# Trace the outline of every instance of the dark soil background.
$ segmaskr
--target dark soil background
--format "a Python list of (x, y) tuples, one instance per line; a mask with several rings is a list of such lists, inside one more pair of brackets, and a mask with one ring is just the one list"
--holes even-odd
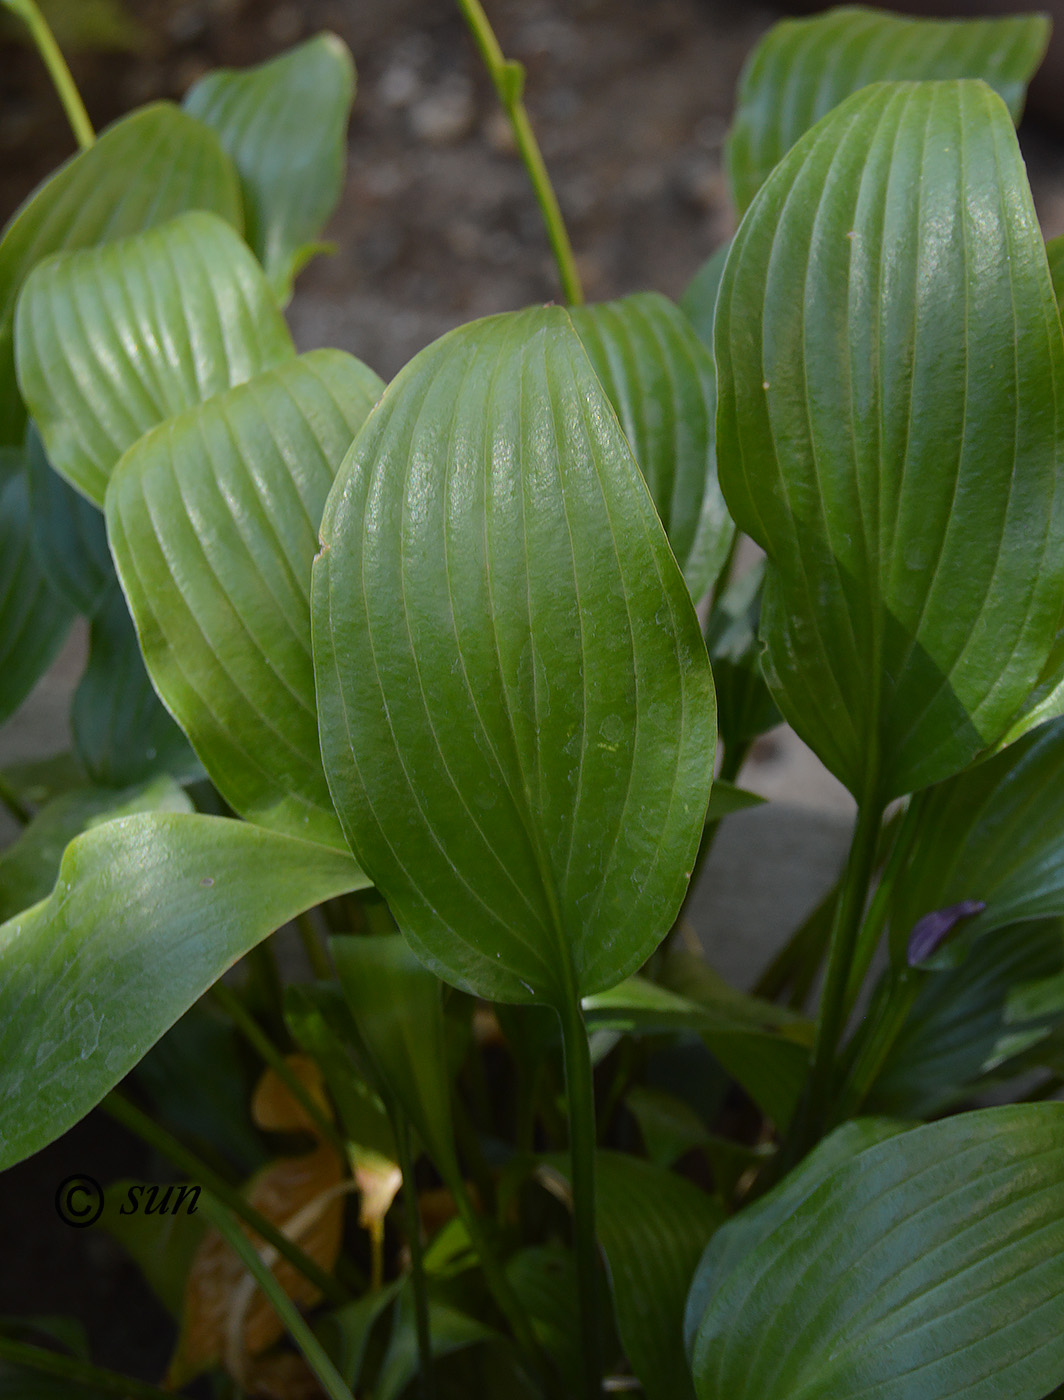
[[(289, 315), (301, 349), (329, 343), (352, 351), (387, 378), (427, 342), (463, 320), (557, 297), (558, 287), (533, 197), (491, 90), (451, 0), (187, 0), (127, 0), (142, 37), (130, 52), (73, 54), (70, 61), (97, 128), (146, 100), (176, 98), (211, 66), (253, 64), (326, 27), (343, 37), (355, 56), (359, 77), (345, 194), (329, 230), (339, 252), (312, 264), (298, 283)], [(743, 59), (780, 12), (768, 6), (693, 0), (487, 0), (504, 52), (527, 65), (527, 103), (566, 217), (589, 299), (604, 299), (651, 287), (677, 297), (700, 264), (733, 230), (721, 167), (721, 148)], [(171, 1326), (117, 1246), (96, 1230), (75, 1231), (59, 1222), (52, 1202), (57, 1185), (72, 1172), (87, 1172), (104, 1182), (123, 1175), (154, 1180), (160, 1164), (96, 1114), (63, 1140), (3, 1177), (0, 1203), (0, 1315), (72, 1314), (89, 1325), (95, 1361), (156, 1381), (163, 1372), (173, 1339)], [(72, 153), (73, 143), (40, 62), (5, 30), (0, 40), (0, 216), (5, 217), (56, 164)], [(1042, 113), (1026, 121), (1022, 135), (1046, 235), (1064, 233), (1064, 162), (1051, 112), (1064, 87), (1059, 71), (1046, 86)]]

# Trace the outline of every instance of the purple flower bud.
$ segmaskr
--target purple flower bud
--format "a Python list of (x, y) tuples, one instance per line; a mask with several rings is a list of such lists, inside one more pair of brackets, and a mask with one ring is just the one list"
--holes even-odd
[(978, 900), (966, 900), (929, 913), (920, 918), (912, 929), (908, 942), (907, 961), (910, 967), (918, 966), (937, 951), (946, 938), (959, 922), (981, 913), (986, 907), (985, 902)]

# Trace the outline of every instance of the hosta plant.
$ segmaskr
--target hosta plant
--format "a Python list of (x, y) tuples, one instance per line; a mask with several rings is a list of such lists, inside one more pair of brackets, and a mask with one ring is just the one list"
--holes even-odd
[[(352, 355), (326, 348), (297, 355), (281, 311), (337, 197), (354, 67), (328, 34), (254, 70), (208, 74), (183, 101), (140, 108), (95, 137), (32, 5), (11, 3), (35, 24), (83, 148), (18, 210), (0, 241), (0, 713), (20, 705), (78, 613), (89, 619), (90, 658), (71, 713), (75, 752), (2, 772), (0, 794), (24, 830), (0, 859), (0, 1164), (28, 1158), (101, 1103), (203, 1193), (195, 1215), (137, 1215), (137, 1182), (109, 1183), (99, 1224), (127, 1248), (179, 1327), (165, 1390), (100, 1369), (59, 1329), (8, 1319), (0, 1331), (0, 1387), (33, 1395), (164, 1395), (210, 1372), (216, 1396), (571, 1397), (629, 1390), (659, 1400), (1045, 1400), (1064, 1378), (1064, 847), (1064, 338), (1056, 295), (1064, 249), (1042, 241), (1013, 125), (1048, 38), (1042, 17), (936, 23), (847, 8), (771, 29), (746, 66), (726, 156), (739, 227), (676, 305), (652, 290), (589, 306), (523, 104), (521, 67), (506, 60), (476, 0), (460, 1), (530, 172), (568, 305), (515, 309), (460, 327), (420, 352), (388, 385)], [(677, 930), (681, 906), (723, 820), (757, 800), (736, 784), (752, 742), (783, 717), (854, 795), (858, 816), (839, 882), (747, 991), (729, 987)], [(279, 964), (274, 931), (295, 921), (308, 971)]]

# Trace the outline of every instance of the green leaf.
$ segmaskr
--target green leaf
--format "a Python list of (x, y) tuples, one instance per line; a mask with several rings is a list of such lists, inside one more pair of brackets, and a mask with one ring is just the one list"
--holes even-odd
[(969, 82), (876, 85), (854, 95), (805, 135), (770, 177), (745, 218), (727, 262), (717, 312), (719, 383), (718, 456), (722, 486), (736, 520), (769, 555), (761, 623), (768, 680), (782, 713), (823, 761), (861, 800), (881, 801), (945, 778), (999, 738), (1039, 676), (1063, 609), (1064, 533), (1057, 467), (1064, 451), (1057, 407), (1064, 389), (1064, 341), (1022, 160), (1005, 106), (985, 85)]
[(523, 1310), (527, 1313), (536, 1339), (553, 1361), (568, 1394), (578, 1395), (583, 1382), (583, 1366), (579, 1320), (579, 1296), (573, 1252), (557, 1244), (524, 1247), (516, 1251), (505, 1263), (506, 1277)]
[(721, 779), (715, 779), (706, 818), (707, 822), (718, 822), (728, 815), (765, 804), (766, 799), (758, 794), (754, 793)]
[[(724, 1212), (715, 1200), (681, 1177), (640, 1159), (617, 1152), (598, 1151), (595, 1164), (597, 1234), (606, 1260), (620, 1338), (631, 1366), (649, 1400), (680, 1400), (694, 1395), (682, 1345), (685, 1302), (695, 1268), (711, 1234), (723, 1223)], [(568, 1175), (568, 1165), (560, 1158), (551, 1162), (563, 1175)]]
[(212, 131), (170, 103), (157, 103), (138, 109), (101, 132), (93, 146), (74, 156), (41, 186), (8, 223), (0, 243), (0, 445), (21, 442), (26, 417), (15, 379), (13, 332), (16, 300), (25, 278), (37, 262), (51, 253), (92, 246), (153, 226), (189, 209), (212, 210), (241, 231), (244, 225), (238, 174)]
[(89, 617), (100, 605), (116, 575), (107, 544), (105, 524), (101, 512), (70, 486), (49, 464), (35, 424), (31, 421), (28, 427), (25, 450), (25, 466), (33, 534), (33, 546), (38, 562), (54, 591), (80, 612)]
[(131, 785), (159, 773), (170, 773), (181, 779), (193, 779), (202, 773), (185, 737), (160, 702), (147, 675), (134, 628), (118, 584), (113, 581), (91, 622), (88, 664), (75, 694), (70, 715), (75, 749), (92, 781), (113, 788)]
[[(419, 1363), (412, 1285), (405, 1280), (397, 1302), (391, 1338), (373, 1393), (375, 1400), (398, 1400), (418, 1375)], [(432, 1357), (441, 1358), (498, 1336), (496, 1330), (443, 1301), (429, 1298), (429, 1322)]]
[(715, 1234), (700, 1261), (688, 1296), (684, 1326), (685, 1349), (691, 1355), (700, 1323), (719, 1280), (743, 1264), (744, 1260), (767, 1241), (830, 1176), (837, 1169), (865, 1150), (905, 1130), (908, 1125), (901, 1121), (883, 1118), (863, 1118), (846, 1123), (820, 1142), (796, 1170), (792, 1170), (768, 1195), (743, 1209)]
[(337, 36), (325, 32), (263, 65), (243, 71), (221, 70), (210, 73), (192, 87), (183, 101), (187, 111), (215, 130), (239, 171), (243, 186), (249, 243), (264, 266), (279, 299), (286, 302), (294, 278), (320, 231), (338, 203), (346, 167), (346, 131), (355, 89), (355, 71), (348, 49)]
[(404, 1281), (400, 1278), (381, 1288), (365, 1294), (349, 1304), (327, 1314), (315, 1322), (315, 1330), (346, 1384), (353, 1389), (359, 1385), (371, 1334), (380, 1317), (394, 1300)]
[(6, 1168), (54, 1140), (89, 1111), (208, 987), (235, 961), (274, 929), (315, 903), (367, 885), (351, 857), (234, 821), (191, 814), (155, 813), (120, 818), (78, 836), (64, 854), (55, 890), (48, 899), (0, 927), (0, 1168)]
[[(1064, 1105), (1038, 1104), (984, 1110), (906, 1131), (859, 1152), (820, 1180), (776, 1227), (741, 1256), (724, 1259), (730, 1229), (744, 1230), (744, 1212), (714, 1238), (699, 1269), (713, 1276), (691, 1356), (698, 1400), (912, 1400), (947, 1400), (1039, 1400), (1064, 1376)], [(811, 1163), (793, 1173), (800, 1180)]]
[(658, 293), (641, 293), (614, 302), (570, 309), (570, 317), (602, 386), (614, 408), (648, 486), (693, 598), (697, 601), (713, 586), (729, 554), (735, 531), (717, 482), (715, 451), (716, 384), (713, 360), (677, 306)]
[(18, 304), (15, 332), (19, 385), (39, 427), (52, 465), (94, 503), (102, 504), (109, 479), (121, 455), (149, 429), (210, 397), (295, 357), (291, 336), (259, 265), (233, 227), (211, 213), (192, 212), (100, 247), (59, 254), (40, 263), (28, 277)]
[(16, 710), (58, 653), (73, 621), (72, 608), (50, 586), (33, 549), (33, 526), (30, 510), (28, 482), (24, 471), (0, 474), (0, 723)]
[(717, 249), (702, 265), (680, 299), (680, 308), (690, 321), (696, 334), (708, 351), (712, 354), (715, 311), (724, 268), (730, 248), (729, 243)]
[(398, 1154), (391, 1124), (380, 1096), (367, 1082), (365, 1069), (354, 1048), (359, 1041), (359, 1033), (341, 989), (337, 982), (289, 985), (285, 990), (284, 1007), (285, 1022), (297, 1042), (319, 1065), (336, 1108), (347, 1141), (395, 1162)]
[(1064, 947), (1059, 920), (1024, 923), (978, 938), (959, 966), (929, 972), (864, 1104), (868, 1111), (928, 1118), (977, 1093), (988, 1072), (1001, 1068), (1006, 1075), (1017, 1035), (1029, 1045), (1044, 1037), (1064, 1016), (1064, 1006), (1017, 1006), (1013, 994), (1030, 990), (1030, 984), (1060, 973), (1064, 959)]
[(1064, 236), (1060, 236), (1047, 242), (1046, 249), (1048, 263), (1055, 296), (1059, 308), (1064, 300)]
[[(796, 1013), (734, 990), (705, 964), (688, 954), (672, 954), (665, 967), (666, 986), (635, 976), (609, 990), (585, 998), (583, 1005), (588, 1028), (620, 1030), (625, 1033), (666, 1033), (681, 1030), (738, 1030), (782, 1028), (799, 1043), (811, 1043), (811, 1024)], [(688, 986), (697, 999), (681, 995), (669, 986)], [(699, 968), (688, 967), (688, 959)]]
[(448, 981), (499, 1001), (562, 1000), (614, 985), (643, 963), (670, 925), (684, 893), (707, 807), (715, 736), (712, 684), (697, 617), (637, 466), (564, 310), (549, 308), (495, 317), (456, 330), (418, 355), (389, 387), (352, 449), (327, 504), (313, 586), (315, 664), (325, 766), (344, 829), (421, 958)]
[(345, 936), (332, 938), (330, 945), (342, 987), (363, 1048), (371, 1064), (382, 1092), (395, 1101), (417, 1132), (445, 1182), (459, 1175), (450, 1104), (450, 1086), (445, 1046), (441, 983), (415, 956), (400, 934), (371, 936)]
[(784, 21), (775, 25), (754, 50), (741, 76), (736, 116), (724, 151), (734, 200), (741, 214), (776, 164), (808, 129), (850, 94), (881, 80), (983, 79), (1002, 96), (1015, 122), (1021, 115), (1028, 82), (1045, 55), (1050, 27), (1048, 16), (1035, 14), (997, 19), (934, 20), (905, 18), (862, 7), (840, 7), (809, 19)]
[(656, 1166), (668, 1168), (688, 1152), (709, 1142), (711, 1135), (703, 1120), (691, 1105), (666, 1091), (636, 1084), (624, 1097), (624, 1103), (635, 1119), (649, 1160)]
[(10, 764), (0, 770), (0, 774), (5, 786), (23, 805), (37, 809), (51, 799), (85, 786), (87, 778), (82, 765), (71, 752), (54, 754), (44, 759), (31, 759)]
[(382, 386), (373, 372), (343, 352), (322, 349), (293, 360), (166, 422), (134, 445), (116, 470), (106, 499), (109, 537), (153, 682), (186, 733), (219, 791), (239, 814), (262, 825), (339, 847), (344, 845), (324, 776), (319, 745), (310, 634), (310, 578), (322, 508), (338, 466)]
[(170, 778), (161, 777), (145, 785), (120, 790), (100, 787), (84, 787), (54, 798), (42, 807), (13, 844), (0, 854), (0, 922), (45, 898), (53, 888), (65, 848), (75, 836), (103, 821), (137, 812), (164, 811), (192, 811), (191, 804), (183, 792)]
[(781, 1131), (787, 1128), (797, 1107), (807, 1077), (812, 1028), (807, 1020), (772, 1004), (735, 990), (699, 957), (682, 951), (670, 953), (662, 969), (660, 978), (666, 988), (714, 1013), (714, 1019), (698, 1029), (709, 1051)]
[(909, 936), (916, 922), (926, 914), (967, 899), (984, 901), (987, 909), (964, 924), (963, 942), (968, 945), (985, 933), (1019, 922), (1064, 914), (1064, 721), (1064, 717), (1043, 725), (988, 760), (927, 792), (921, 800), (918, 827), (908, 864), (896, 880), (890, 908), (891, 948), (894, 963), (903, 963)]
[(742, 753), (759, 735), (781, 723), (781, 717), (766, 684), (760, 661), (762, 648), (757, 634), (761, 609), (764, 561), (760, 560), (730, 584), (714, 601), (705, 631), (716, 691), (719, 734), (726, 753), (730, 748)]

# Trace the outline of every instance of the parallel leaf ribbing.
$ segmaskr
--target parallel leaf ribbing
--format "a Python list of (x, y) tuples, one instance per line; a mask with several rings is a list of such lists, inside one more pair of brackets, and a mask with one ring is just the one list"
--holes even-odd
[(572, 309), (569, 314), (597, 375), (612, 404), (648, 486), (693, 598), (697, 601), (714, 584), (729, 553), (735, 532), (717, 482), (715, 455), (716, 386), (713, 362), (685, 317), (674, 304), (656, 293), (640, 293), (619, 301)]
[(999, 738), (1036, 681), (1054, 638), (1064, 592), (1064, 495), (1060, 488), (1064, 350), (1043, 246), (1015, 137), (1004, 105), (982, 82), (876, 84), (851, 97), (806, 134), (769, 178), (739, 229), (724, 274), (715, 324), (719, 382), (718, 455), (721, 484), (734, 517), (770, 555), (762, 623), (770, 685), (784, 715), (856, 796), (876, 785), (881, 800), (946, 777)]
[(14, 320), (16, 301), (25, 278), (36, 263), (53, 252), (89, 247), (153, 226), (190, 209), (210, 210), (242, 232), (244, 219), (238, 175), (214, 133), (170, 103), (155, 103), (134, 112), (101, 132), (95, 144), (66, 163), (23, 205), (5, 229), (0, 247), (0, 444), (20, 443), (26, 418), (14, 374)]
[(1022, 112), (1027, 84), (1045, 53), (1049, 30), (1047, 17), (1035, 14), (997, 19), (933, 20), (906, 18), (848, 5), (809, 19), (785, 21), (774, 26), (752, 55), (741, 78), (736, 117), (725, 148), (733, 198), (742, 213), (776, 164), (809, 128), (852, 93), (878, 80), (983, 79), (1001, 95), (1017, 123)]
[(131, 448), (116, 470), (106, 498), (109, 538), (154, 683), (229, 804), (250, 820), (334, 845), (342, 843), (321, 765), (310, 640), (310, 576), (322, 510), (337, 468), (382, 386), (376, 375), (344, 352), (324, 350), (291, 360), (164, 423)]
[(212, 72), (195, 84), (184, 98), (185, 109), (215, 131), (240, 173), (245, 200), (248, 242), (261, 261), (276, 292), (284, 299), (307, 242), (316, 238), (339, 199), (346, 166), (346, 126), (354, 95), (354, 69), (348, 50), (334, 34), (322, 34), (251, 70)]
[[(1064, 1373), (1064, 1108), (1058, 1105), (1028, 1105), (980, 1111), (893, 1135), (861, 1150), (862, 1124), (844, 1128), (851, 1151), (812, 1158), (770, 1197), (714, 1236), (699, 1267), (699, 1316), (692, 1319), (693, 1367), (699, 1400), (944, 1400), (963, 1394), (983, 1400), (1040, 1400)], [(744, 1248), (728, 1250), (732, 1233)]]
[(42, 434), (52, 465), (89, 498), (101, 505), (111, 471), (124, 451), (149, 429), (186, 409), (295, 356), (290, 334), (273, 301), (263, 272), (240, 237), (216, 215), (192, 211), (156, 227), (96, 248), (60, 254), (41, 263), (27, 279), (16, 317), (16, 343), (20, 387)]
[(389, 387), (356, 443), (327, 505), (314, 581), (315, 656), (325, 769), (348, 836), (420, 953), (448, 979), (501, 999), (562, 998), (615, 984), (655, 947), (682, 895), (708, 795), (714, 727), (711, 681), (693, 607), (638, 468), (565, 312), (551, 309), (475, 322), (429, 347)]

